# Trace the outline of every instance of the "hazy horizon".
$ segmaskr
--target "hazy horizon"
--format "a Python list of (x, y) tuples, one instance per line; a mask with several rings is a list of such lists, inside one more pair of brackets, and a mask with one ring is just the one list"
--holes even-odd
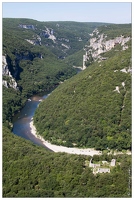
[(36, 20), (41, 22), (56, 21), (65, 21), (86, 22), (99, 22), (106, 23), (123, 24), (127, 24), (132, 23), (131, 10), (131, 6), (132, 6), (131, 2), (117, 2), (119, 3), (113, 2), (84, 2), (86, 3), (78, 2), (38, 2), (40, 3), (34, 2), (3, 2), (2, 5), (2, 17), (5, 18), (24, 18)]

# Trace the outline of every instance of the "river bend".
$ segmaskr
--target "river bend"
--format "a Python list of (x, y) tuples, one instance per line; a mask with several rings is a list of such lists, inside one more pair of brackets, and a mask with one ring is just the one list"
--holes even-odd
[(31, 119), (34, 115), (34, 113), (38, 106), (41, 101), (47, 98), (49, 94), (43, 96), (35, 95), (29, 99), (27, 101), (24, 107), (19, 113), (17, 113), (13, 119), (13, 133), (17, 135), (18, 136), (22, 137), (33, 142), (34, 144), (43, 146), (47, 148), (40, 139), (35, 137), (31, 132), (30, 124), (31, 120)]

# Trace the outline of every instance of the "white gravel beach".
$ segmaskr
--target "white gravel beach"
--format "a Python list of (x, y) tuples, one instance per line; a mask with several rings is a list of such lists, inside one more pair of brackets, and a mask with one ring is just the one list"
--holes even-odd
[(85, 155), (89, 155), (91, 156), (96, 155), (100, 155), (103, 153), (100, 151), (95, 150), (92, 148), (83, 149), (77, 148), (60, 146), (52, 144), (47, 141), (44, 140), (42, 136), (41, 138), (41, 136), (36, 134), (36, 129), (34, 125), (33, 126), (33, 121), (32, 118), (30, 124), (31, 132), (35, 137), (40, 139), (43, 143), (44, 145), (50, 149), (55, 152), (63, 152), (71, 154)]

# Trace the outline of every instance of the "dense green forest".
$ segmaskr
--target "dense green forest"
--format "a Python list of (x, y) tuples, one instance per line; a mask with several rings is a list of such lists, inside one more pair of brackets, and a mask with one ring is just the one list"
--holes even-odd
[[(7, 64), (12, 76), (16, 80), (19, 91), (12, 92), (12, 88), (8, 88), (3, 87), (3, 105), (7, 105), (5, 110), (3, 108), (3, 122), (7, 124), (9, 120), (11, 122), (13, 114), (23, 107), (26, 100), (28, 98), (32, 95), (44, 91), (49, 91), (54, 88), (58, 86), (60, 81), (67, 79), (76, 74), (76, 70), (72, 67), (74, 64), (81, 65), (83, 56), (83, 51), (81, 50), (88, 40), (89, 35), (87, 34), (92, 32), (94, 28), (105, 23), (88, 23), (66, 22), (40, 22), (35, 20), (27, 19), (15, 19), (3, 18), (3, 53), (6, 57)], [(41, 34), (48, 34), (47, 32), (51, 33), (51, 30), (54, 30), (54, 34), (56, 37), (56, 43)], [(64, 63), (62, 59), (58, 59), (71, 55), (72, 57)], [(69, 51), (64, 51), (62, 43), (71, 47), (67, 50)], [(32, 40), (36, 41), (36, 45), (32, 44), (25, 40)], [(20, 24), (30, 26), (30, 28), (21, 28)], [(3, 76), (3, 80), (7, 80), (7, 76)], [(11, 99), (7, 92), (11, 93)], [(38, 38), (40, 37), (41, 43), (40, 43)], [(80, 37), (82, 41), (78, 42)], [(76, 54), (73, 58), (72, 54)]]
[(84, 66), (83, 65), (83, 57), (84, 53), (85, 53), (83, 49), (71, 55), (64, 59), (66, 60), (64, 60), (65, 62), (66, 63), (71, 66), (80, 67)]
[(109, 24), (111, 25), (106, 25), (99, 27), (98, 28), (99, 33), (102, 34), (106, 35), (106, 37), (107, 35), (106, 40), (113, 39), (116, 37), (118, 37), (122, 35), (125, 37), (129, 37), (128, 36), (132, 37), (132, 25), (130, 24)]
[[(77, 146), (88, 147), (94, 147), (101, 150), (108, 148), (121, 150), (124, 149), (131, 149), (131, 73), (125, 73), (119, 70), (131, 68), (131, 46), (125, 51), (118, 51), (113, 56), (113, 51), (112, 49), (110, 58), (110, 51), (108, 61), (97, 62), (91, 65), (84, 71), (72, 78), (68, 80), (57, 88), (45, 101), (40, 104), (39, 108), (35, 111), (34, 121), (38, 131), (45, 139), (49, 140), (53, 143), (72, 147), (75, 142)], [(114, 91), (118, 85), (120, 92)], [(125, 82), (125, 86), (121, 84)]]
[[(3, 21), (3, 25), (6, 32), (9, 32), (9, 28), (16, 36), (18, 34), (21, 38), (25, 39), (29, 39), (31, 40), (37, 38), (37, 35), (41, 37), (41, 45), (46, 47), (58, 57), (62, 57), (60, 58), (66, 57), (75, 53), (83, 48), (86, 43), (89, 39), (89, 33), (91, 33), (95, 28), (108, 23), (98, 23), (88, 22), (84, 23), (78, 22), (68, 22), (70, 21), (64, 22), (40, 22), (35, 20), (27, 19), (14, 19), (4, 18)], [(54, 43), (50, 38), (49, 40), (49, 35), (51, 32), (51, 30), (53, 30), (53, 34), (56, 38), (56, 40)], [(32, 25), (34, 26), (30, 29), (22, 28), (19, 27), (22, 27), (18, 25)], [(70, 48), (67, 48), (63, 45), (66, 45)]]
[[(96, 27), (102, 33), (108, 34), (110, 38), (118, 35), (122, 33), (130, 36), (131, 25), (111, 25), (104, 23), (55, 22), (40, 22), (30, 19), (3, 19), (3, 55), (6, 59), (8, 69), (12, 77), (17, 82), (17, 88), (15, 89), (9, 85), (8, 87), (3, 86), (3, 99), (2, 103), (3, 107), (3, 138), (2, 175), (3, 173), (2, 181), (3, 197), (90, 197), (131, 197), (131, 156), (126, 154), (117, 155), (107, 154), (105, 149), (131, 150), (131, 73), (120, 72), (124, 67), (127, 71), (131, 65), (131, 42), (128, 43), (129, 47), (126, 51), (113, 51), (107, 52), (102, 56), (109, 58), (101, 63), (96, 62), (91, 65), (84, 71), (76, 75), (77, 71), (72, 66), (82, 66), (84, 50), (84, 47), (88, 42), (91, 33)], [(46, 100), (42, 102), (35, 113), (34, 120), (38, 133), (51, 142), (60, 145), (73, 146), (74, 142), (77, 147), (92, 147), (100, 150), (104, 150), (101, 156), (93, 156), (93, 162), (105, 160), (109, 162), (112, 158), (116, 159), (117, 165), (110, 169), (110, 173), (93, 175), (91, 168), (85, 163), (90, 161), (91, 157), (82, 155), (74, 155), (63, 153), (55, 153), (17, 136), (12, 133), (12, 118), (25, 104), (28, 98), (37, 93), (51, 91), (56, 88)], [(9, 84), (12, 78), (4, 74), (2, 79)], [(120, 93), (114, 90), (119, 86)], [(118, 34), (112, 32), (116, 28)], [(105, 25), (110, 28), (105, 30)], [(121, 84), (125, 82), (125, 87)], [(120, 50), (120, 47), (115, 47)]]
[(45, 148), (32, 144), (31, 142), (12, 134), (7, 128), (3, 128), (3, 197), (43, 197), (60, 197), (58, 198), (71, 197), (79, 198), (86, 197), (131, 197), (131, 156), (123, 155), (109, 156), (105, 154), (102, 156), (93, 156), (94, 161), (103, 160), (109, 161), (114, 157), (119, 164), (115, 166), (117, 167), (112, 168), (110, 174), (100, 174), (94, 175), (89, 167), (85, 165), (85, 161), (88, 161), (92, 158), (89, 156), (73, 155), (62, 153), (54, 153), (44, 149)]
[[(6, 55), (7, 64), (12, 76), (16, 80), (19, 90), (15, 91), (14, 89), (10, 88), (3, 87), (3, 106), (7, 109), (3, 109), (3, 121), (7, 123), (7, 121), (11, 121), (11, 119), (15, 112), (19, 110), (23, 106), (25, 101), (29, 97), (33, 94), (38, 93), (44, 91), (49, 91), (53, 88), (57, 87), (59, 84), (59, 82), (69, 78), (75, 74), (76, 74), (76, 70), (72, 68), (72, 67), (56, 57), (45, 45), (39, 46), (41, 45), (33, 45), (28, 43), (25, 39), (33, 34), (32, 30), (21, 31), (23, 30), (17, 27), (20, 21), (7, 19), (4, 19), (3, 24), (3, 55)], [(4, 76), (4, 80), (6, 80), (8, 76)], [(11, 95), (8, 94), (11, 93)]]

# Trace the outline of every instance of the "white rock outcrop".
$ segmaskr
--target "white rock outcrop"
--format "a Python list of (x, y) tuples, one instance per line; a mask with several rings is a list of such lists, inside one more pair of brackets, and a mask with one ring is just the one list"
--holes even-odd
[(122, 85), (125, 89), (125, 82), (122, 82)]
[(129, 47), (125, 44), (130, 40), (130, 37), (125, 37), (121, 35), (120, 37), (117, 37), (113, 39), (107, 40), (107, 35), (101, 34), (99, 36), (99, 32), (96, 28), (91, 35), (90, 33), (91, 39), (89, 41), (89, 45), (86, 45), (84, 49), (86, 52), (86, 53), (83, 57), (83, 69), (87, 68), (86, 67), (85, 63), (89, 60), (89, 57), (91, 57), (95, 60), (99, 59), (101, 60), (105, 60), (108, 58), (103, 58), (99, 55), (102, 53), (109, 51), (117, 45), (120, 44), (122, 46), (122, 50), (125, 50)]
[(36, 41), (27, 39), (25, 40), (31, 44), (35, 45), (35, 42)]
[(47, 34), (48, 39), (51, 39), (55, 44), (56, 36), (55, 38), (53, 29), (50, 29), (46, 27), (45, 26), (46, 30), (44, 30), (43, 35), (46, 36)]
[(6, 56), (2, 56), (2, 75), (6, 75), (5, 76), (7, 75), (11, 77), (11, 74), (8, 68), (7, 61), (6, 60)]
[(70, 49), (70, 46), (66, 45), (62, 43), (61, 45), (66, 48), (69, 49)]
[(132, 71), (133, 70), (129, 67), (127, 70), (126, 68), (119, 70), (122, 72), (127, 73), (131, 73)]
[(8, 84), (6, 80), (3, 80), (2, 82), (3, 86), (6, 86), (4, 87), (8, 88)]
[(12, 76), (10, 71), (9, 70), (8, 65), (6, 60), (6, 56), (4, 54), (2, 57), (2, 75), (8, 78), (8, 82), (7, 80), (3, 80), (2, 82), (3, 86), (7, 87), (5, 88), (11, 87), (15, 89), (16, 91), (17, 87), (17, 84), (15, 80)]
[(119, 86), (116, 86), (116, 89), (113, 91), (118, 91), (116, 92), (120, 93)]
[(34, 25), (30, 25), (20, 24), (19, 25), (20, 28), (29, 29), (35, 30), (35, 26)]
[(36, 45), (37, 44), (41, 45), (41, 37), (38, 35), (33, 36), (33, 39), (29, 40), (31, 39), (27, 39), (25, 40), (31, 44)]
[(104, 34), (100, 34), (102, 35), (98, 35), (98, 38), (95, 37), (90, 39), (89, 42), (90, 51), (92, 52), (92, 57), (94, 58), (98, 58), (96, 57), (100, 54), (108, 51), (115, 47), (117, 44), (121, 44), (121, 45), (123, 48), (124, 51), (127, 47), (126, 45), (124, 48), (125, 43), (129, 41), (130, 39), (130, 37), (128, 37), (124, 38), (124, 36), (116, 37), (115, 39), (111, 39), (107, 41), (106, 40)]

